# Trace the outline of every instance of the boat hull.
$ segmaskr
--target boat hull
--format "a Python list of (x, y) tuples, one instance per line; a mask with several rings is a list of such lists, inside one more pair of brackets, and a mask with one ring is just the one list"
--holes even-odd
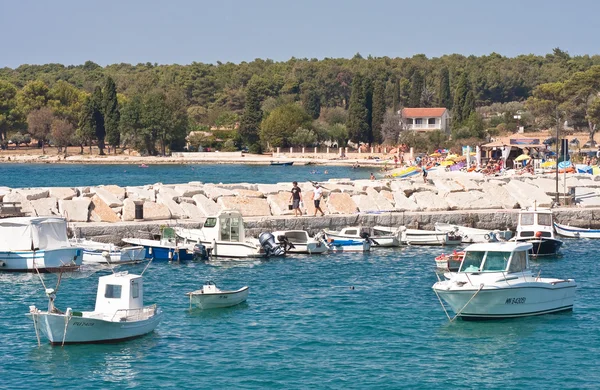
[(532, 249), (529, 250), (529, 254), (534, 257), (543, 256), (548, 256), (557, 255), (563, 243), (559, 240), (547, 238), (542, 238), (540, 239), (518, 239), (517, 242), (527, 242), (533, 245)]
[(104, 264), (108, 263), (115, 264), (123, 264), (140, 262), (146, 260), (146, 249), (142, 245), (137, 247), (129, 247), (118, 250), (107, 251), (99, 250), (92, 250), (84, 249), (83, 254), (83, 264)]
[(555, 222), (554, 225), (556, 233), (562, 236), (566, 237), (575, 238), (579, 238), (600, 239), (600, 229), (587, 229), (568, 226), (559, 224)]
[(370, 242), (363, 240), (334, 240), (328, 244), (329, 248), (329, 251), (336, 253), (343, 252), (369, 252), (371, 248)]
[(555, 284), (536, 282), (524, 283), (522, 287), (507, 284), (506, 288), (484, 287), (476, 296), (477, 289), (459, 290), (447, 290), (443, 288), (435, 288), (437, 286), (450, 283), (450, 281), (437, 282), (433, 287), (442, 300), (447, 303), (456, 315), (460, 312), (459, 317), (465, 320), (481, 320), (523, 317), (572, 310), (574, 301), (576, 285), (573, 280), (559, 282)]
[(126, 340), (142, 336), (153, 331), (159, 323), (162, 317), (161, 309), (157, 309), (154, 315), (146, 319), (135, 321), (119, 321), (115, 322), (96, 318), (73, 316), (69, 317), (65, 332), (66, 315), (62, 314), (54, 314), (42, 313), (30, 314), (38, 324), (40, 330), (47, 337), (51, 344), (56, 345), (62, 345), (64, 336), (64, 344), (89, 343), (108, 343)]
[(472, 244), (473, 243), (483, 243), (509, 240), (512, 236), (512, 232), (508, 230), (502, 231), (498, 230), (490, 231), (483, 229), (471, 228), (462, 226), (443, 223), (435, 223), (435, 229), (436, 231), (448, 233), (457, 231), (462, 239), (462, 243)]
[(39, 272), (55, 272), (67, 270), (77, 270), (82, 263), (83, 249), (75, 247), (65, 247), (56, 249), (32, 251), (4, 251), (0, 252), (0, 271), (9, 272), (37, 272), (36, 267)]
[[(396, 235), (377, 235), (370, 237), (372, 246), (381, 247), (396, 247), (400, 246), (400, 241)], [(326, 236), (335, 240), (350, 240), (363, 241), (363, 239), (358, 236), (353, 236), (337, 234), (330, 232), (326, 232)]]
[(322, 254), (328, 252), (329, 248), (325, 245), (320, 242), (298, 243), (292, 243), (295, 248), (288, 248), (286, 253), (299, 254)]
[(204, 310), (211, 309), (224, 308), (234, 306), (246, 301), (249, 294), (249, 287), (245, 287), (236, 291), (222, 291), (214, 293), (194, 293), (190, 294), (190, 304)]
[(412, 229), (407, 229), (403, 234), (402, 240), (408, 245), (425, 245), (436, 246), (457, 245), (461, 244), (462, 238), (458, 237), (455, 239), (451, 239), (447, 233), (443, 232), (428, 231), (424, 231)]

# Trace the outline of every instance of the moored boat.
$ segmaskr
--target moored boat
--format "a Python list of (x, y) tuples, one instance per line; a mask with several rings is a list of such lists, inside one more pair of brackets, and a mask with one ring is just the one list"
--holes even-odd
[(451, 233), (456, 233), (462, 237), (462, 243), (480, 243), (502, 241), (506, 241), (512, 237), (512, 233), (509, 229), (504, 231), (498, 230), (491, 230), (472, 228), (453, 224), (436, 222), (435, 225), (435, 230), (437, 231)]
[(271, 161), (270, 164), (272, 166), (291, 166), (295, 163), (293, 161), (287, 162), (281, 162)]
[(249, 287), (245, 286), (237, 290), (232, 290), (230, 291), (218, 289), (214, 282), (208, 280), (201, 289), (186, 294), (190, 297), (190, 306), (193, 305), (201, 309), (207, 309), (224, 308), (234, 306), (246, 301), (249, 294)]
[(533, 256), (541, 256), (554, 255), (558, 254), (560, 248), (563, 242), (555, 238), (554, 233), (553, 215), (551, 209), (534, 207), (520, 210), (518, 223), (514, 240), (518, 242), (527, 242), (533, 244), (529, 253)]
[(327, 246), (320, 241), (312, 237), (304, 230), (290, 230), (286, 231), (276, 231), (272, 233), (273, 235), (285, 249), (287, 253), (312, 254), (320, 254), (325, 253), (329, 250)]
[(395, 247), (400, 246), (400, 232), (390, 232), (386, 234), (381, 231), (382, 230), (372, 229), (364, 230), (358, 227), (347, 227), (338, 231), (334, 231), (327, 229), (323, 230), (327, 237), (336, 240), (362, 240), (366, 239), (370, 241), (371, 245), (377, 247)]
[(64, 313), (54, 306), (57, 289), (45, 289), (49, 302), (47, 311), (43, 311), (31, 305), (29, 316), (32, 318), (39, 344), (39, 333), (44, 334), (53, 345), (62, 344), (115, 342), (134, 338), (152, 332), (161, 320), (162, 314), (161, 310), (154, 305), (148, 306), (143, 306), (143, 291), (142, 276), (123, 272), (99, 277), (95, 307), (93, 311), (75, 311), (68, 307)]
[(560, 224), (554, 220), (554, 226), (556, 233), (562, 236), (566, 237), (575, 238), (579, 238), (600, 239), (600, 229), (594, 229), (582, 228)]
[(325, 232), (322, 231), (315, 235), (315, 239), (319, 240), (325, 244), (328, 248), (330, 252), (338, 253), (341, 252), (369, 252), (371, 249), (371, 242), (368, 238), (360, 239), (335, 239), (330, 237), (328, 238)]
[(443, 253), (435, 258), (436, 268), (443, 271), (448, 271), (453, 272), (457, 272), (464, 257), (465, 253), (464, 251), (456, 252), (458, 251), (453, 251), (452, 253), (446, 254)]
[(455, 315), (451, 320), (458, 318), (473, 320), (511, 318), (537, 315), (573, 310), (576, 282), (572, 279), (542, 278), (534, 274), (529, 266), (529, 252), (532, 247), (532, 243), (503, 242), (501, 243), (473, 244), (465, 248), (465, 254), (458, 272), (450, 274), (448, 280), (440, 280), (431, 287), (442, 301), (449, 305)]
[(145, 248), (145, 258), (160, 261), (188, 261), (195, 260), (193, 244), (189, 244), (183, 240), (178, 238), (172, 228), (167, 227), (162, 229), (161, 236), (159, 240), (133, 238), (123, 238), (122, 241), (135, 246), (141, 246)]
[(78, 269), (82, 263), (83, 249), (76, 246), (72, 246), (67, 237), (67, 224), (65, 218), (53, 217), (14, 217), (0, 220), (0, 271), (13, 272), (49, 272), (70, 271)]
[(140, 262), (145, 260), (146, 256), (146, 249), (142, 246), (131, 246), (122, 248), (111, 244), (97, 242), (92, 240), (82, 239), (71, 239), (70, 241), (73, 245), (80, 246), (83, 250), (83, 264), (104, 264), (108, 263), (113, 264), (124, 264)]
[(434, 246), (439, 245), (443, 246), (452, 245), (459, 245), (462, 241), (462, 237), (454, 232), (442, 232), (414, 229), (406, 229), (403, 233), (402, 240), (408, 245), (427, 245)]

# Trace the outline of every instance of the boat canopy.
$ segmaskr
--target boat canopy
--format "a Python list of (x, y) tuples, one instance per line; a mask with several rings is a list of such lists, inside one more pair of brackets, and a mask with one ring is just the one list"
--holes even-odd
[(243, 222), (243, 218), (240, 212), (236, 210), (223, 210), (215, 217), (211, 217), (207, 218), (201, 230), (203, 240), (210, 241), (210, 240), (236, 242), (245, 242), (245, 232)]
[(465, 255), (460, 268), (459, 272), (505, 272), (509, 273), (525, 271), (529, 268), (527, 251), (532, 248), (532, 244), (528, 243), (486, 243), (484, 244), (477, 244), (471, 245), (465, 249)]
[(143, 307), (143, 290), (142, 279), (141, 275), (129, 274), (126, 271), (100, 277), (99, 280), (96, 301), (95, 312), (105, 312), (110, 313), (118, 310), (139, 309)]
[(49, 217), (19, 217), (15, 218), (9, 218), (0, 220), (0, 251), (18, 251), (47, 250), (67, 247), (71, 247), (67, 236), (67, 224), (65, 218)]

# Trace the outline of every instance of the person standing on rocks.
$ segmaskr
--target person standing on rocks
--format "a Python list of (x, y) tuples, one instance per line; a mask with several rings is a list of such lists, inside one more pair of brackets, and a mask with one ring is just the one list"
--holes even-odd
[(425, 165), (425, 164), (422, 165), (423, 177), (424, 183), (426, 183), (427, 185), (428, 181), (427, 178), (428, 174), (427, 169)]
[(290, 200), (292, 203), (292, 208), (294, 211), (294, 215), (297, 216), (302, 215), (302, 211), (300, 209), (301, 194), (301, 190), (298, 186), (297, 180), (293, 182), (293, 187), (291, 191), (291, 195)]
[(314, 185), (314, 194), (313, 198), (315, 210), (314, 215), (315, 216), (317, 215), (317, 211), (321, 212), (321, 216), (325, 215), (321, 208), (320, 209), (320, 204), (323, 194), (323, 193), (322, 189), (318, 183)]

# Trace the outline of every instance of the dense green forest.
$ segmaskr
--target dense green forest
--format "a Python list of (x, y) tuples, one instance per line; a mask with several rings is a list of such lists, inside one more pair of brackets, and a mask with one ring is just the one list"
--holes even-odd
[(190, 131), (196, 131), (188, 140), (195, 149), (199, 145), (231, 150), (247, 147), (257, 152), (276, 146), (314, 145), (327, 141), (343, 144), (349, 141), (357, 143), (406, 143), (425, 149), (450, 143), (446, 134), (421, 135), (403, 131), (397, 111), (402, 107), (447, 107), (453, 112), (452, 140), (483, 140), (498, 133), (517, 129), (514, 113), (522, 114), (521, 124), (528, 130), (560, 126), (566, 121), (576, 129), (587, 129), (592, 136), (600, 119), (600, 56), (571, 56), (558, 48), (546, 56), (526, 55), (510, 58), (493, 53), (486, 56), (464, 56), (456, 54), (430, 59), (421, 54), (411, 58), (363, 57), (358, 54), (351, 59), (291, 59), (285, 62), (257, 59), (251, 62), (183, 65), (117, 64), (102, 67), (90, 61), (78, 66), (66, 66), (58, 64), (30, 65), (0, 69), (0, 142), (26, 143), (31, 137), (60, 147), (68, 145), (97, 145), (102, 153), (105, 146), (134, 148), (146, 154), (162, 154), (183, 149)]

